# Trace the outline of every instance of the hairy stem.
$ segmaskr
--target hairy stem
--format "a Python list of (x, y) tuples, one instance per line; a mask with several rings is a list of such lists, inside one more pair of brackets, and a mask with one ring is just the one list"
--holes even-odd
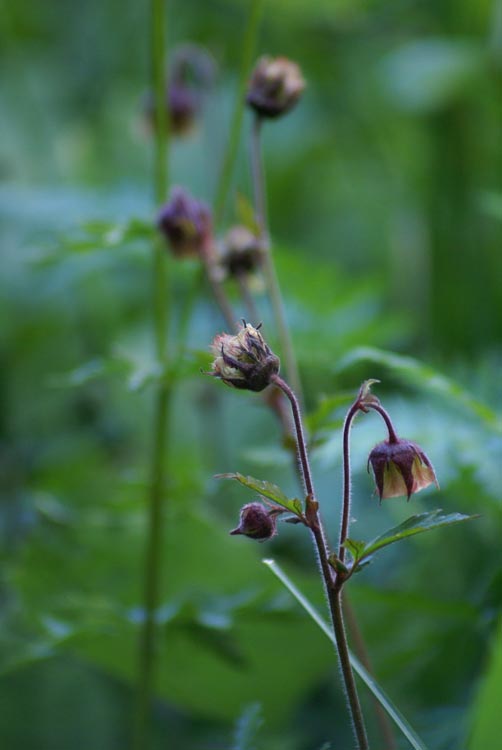
[(294, 391), (279, 375), (273, 375), (272, 380), (285, 394), (289, 400), (291, 405), (296, 432), (298, 453), (306, 492), (312, 499), (315, 499), (315, 495), (311, 471), (307, 451), (299, 403)]
[(336, 640), (341, 670), (350, 710), (358, 750), (370, 750), (363, 716), (351, 664), (343, 615), (342, 594), (342, 586), (338, 585), (330, 592), (329, 599), (331, 617)]
[(302, 404), (303, 398), (300, 378), (292, 341), (287, 321), (283, 299), (270, 246), (266, 206), (266, 193), (264, 173), (261, 154), (261, 134), (262, 118), (257, 114), (252, 124), (250, 153), (252, 177), (256, 219), (258, 225), (263, 252), (263, 270), (268, 293), (271, 303), (287, 374), (293, 388)]
[(389, 439), (389, 443), (394, 444), (398, 442), (398, 438), (394, 427), (389, 414), (379, 403), (369, 403), (365, 406), (374, 410), (379, 413), (382, 417), (386, 425), (388, 431)]
[(264, 0), (250, 0), (250, 8), (242, 48), (242, 55), (237, 97), (231, 123), (227, 146), (216, 192), (214, 207), (215, 226), (218, 227), (223, 217), (225, 206), (229, 191), (238, 150), (239, 141), (245, 105), (245, 93), (250, 69), (252, 62)]
[(345, 557), (345, 549), (344, 544), (347, 538), (350, 521), (351, 503), (351, 477), (350, 454), (350, 431), (353, 420), (361, 406), (358, 399), (350, 408), (346, 416), (343, 429), (343, 489), (342, 514), (339, 539), (338, 554), (339, 559), (343, 564)]
[[(155, 397), (154, 412), (152, 458), (148, 496), (146, 547), (144, 566), (143, 597), (144, 617), (139, 638), (139, 655), (135, 720), (134, 746), (136, 750), (146, 750), (150, 743), (150, 713), (155, 687), (155, 662), (157, 639), (155, 615), (159, 600), (161, 557), (163, 534), (163, 505), (166, 480), (166, 463), (168, 420), (168, 408), (171, 390), (169, 384), (163, 383), (159, 387)], [(150, 54), (152, 87), (154, 94), (154, 119), (155, 123), (153, 181), (154, 200), (157, 207), (167, 198), (168, 168), (167, 162), (168, 140), (165, 100), (165, 0), (150, 0)], [(157, 360), (165, 368), (167, 358), (168, 306), (168, 280), (164, 245), (158, 240), (153, 243), (153, 273), (152, 284), (153, 306), (153, 322)]]
[(350, 661), (348, 646), (343, 617), (341, 595), (343, 583), (334, 577), (334, 572), (329, 562), (329, 551), (323, 526), (318, 510), (318, 504), (316, 500), (298, 401), (293, 390), (289, 386), (280, 376), (276, 375), (271, 379), (287, 396), (291, 404), (297, 439), (298, 452), (307, 496), (305, 516), (312, 535), (318, 556), (319, 564), (326, 594), (328, 600), (331, 619), (336, 640), (337, 648), (342, 675), (355, 735), (358, 743), (358, 750), (368, 750), (369, 747), (361, 708)]

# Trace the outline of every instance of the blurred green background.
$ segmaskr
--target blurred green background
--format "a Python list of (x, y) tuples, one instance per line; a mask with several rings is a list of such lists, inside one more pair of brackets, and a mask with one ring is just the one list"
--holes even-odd
[[(293, 113), (264, 129), (270, 219), (278, 267), (305, 389), (308, 420), (316, 438), (312, 453), (317, 487), (332, 540), (336, 538), (341, 480), (340, 433), (344, 402), (366, 377), (380, 378), (379, 394), (403, 435), (422, 444), (435, 465), (442, 490), (377, 505), (365, 467), (368, 451), (384, 434), (375, 416), (359, 420), (353, 433), (354, 509), (358, 537), (370, 539), (413, 513), (435, 508), (480, 514), (480, 519), (390, 548), (352, 583), (352, 600), (378, 679), (432, 750), (496, 749), (502, 726), (495, 696), (502, 694), (501, 642), (502, 556), (500, 383), (502, 323), (502, 3), (498, 0), (280, 0), (265, 3), (257, 50), (298, 60), (309, 86)], [(0, 291), (0, 535), (0, 745), (7, 750), (121, 750), (129, 745), (136, 665), (152, 405), (151, 245), (143, 227), (157, 215), (151, 189), (152, 142), (140, 108), (149, 79), (147, 3), (3, 1), (0, 6), (1, 121), (0, 188), (2, 281)], [(260, 561), (274, 556), (319, 607), (325, 606), (309, 541), (299, 528), (282, 525), (278, 538), (265, 546), (227, 535), (249, 493), (213, 480), (213, 474), (235, 470), (272, 480), (292, 494), (299, 492), (276, 424), (256, 396), (231, 391), (199, 375), (200, 355), (223, 324), (209, 296), (198, 288), (196, 263), (171, 263), (174, 333), (179, 329), (186, 300), (198, 290), (170, 426), (168, 529), (165, 548), (153, 748), (176, 750), (314, 750), (352, 747), (334, 654), (325, 638)], [(168, 46), (190, 40), (206, 47), (220, 71), (196, 131), (171, 145), (171, 181), (212, 202), (234, 104), (248, 1), (181, 2), (168, 4)], [(246, 114), (233, 189), (250, 198)], [(270, 342), (277, 345), (270, 313), (259, 288), (256, 296)], [(381, 748), (368, 695), (361, 689), (375, 748)], [(237, 220), (236, 200), (229, 200), (226, 222)]]

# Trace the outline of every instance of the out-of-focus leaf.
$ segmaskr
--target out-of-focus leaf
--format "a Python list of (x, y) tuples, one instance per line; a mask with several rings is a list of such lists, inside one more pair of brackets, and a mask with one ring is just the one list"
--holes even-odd
[(409, 42), (391, 53), (382, 61), (381, 74), (383, 85), (398, 106), (403, 109), (418, 112), (429, 112), (446, 105), (466, 91), (483, 71), (485, 58), (481, 46), (471, 40), (430, 37)]
[(245, 708), (236, 723), (232, 750), (257, 750), (258, 746), (258, 733), (263, 724), (263, 719), (261, 705), (257, 703), (249, 705)]
[(415, 535), (421, 533), (445, 526), (450, 525), (477, 518), (477, 516), (470, 516), (459, 513), (444, 514), (440, 508), (430, 512), (415, 515), (384, 533), (361, 547), (361, 542), (349, 540), (344, 544), (354, 556), (356, 562), (360, 562), (384, 547)]
[(502, 193), (491, 191), (484, 191), (478, 194), (478, 204), (481, 210), (487, 215), (500, 221), (502, 221)]
[(372, 347), (357, 347), (341, 359), (337, 366), (336, 371), (341, 372), (361, 362), (367, 362), (390, 369), (400, 377), (403, 381), (420, 389), (429, 391), (461, 405), (475, 414), (491, 426), (495, 427), (500, 426), (500, 419), (496, 412), (476, 399), (456, 382), (427, 365), (413, 358)]
[(278, 486), (265, 480), (260, 480), (253, 477), (243, 475), (239, 473), (218, 474), (216, 478), (229, 479), (234, 479), (250, 489), (251, 489), (280, 505), (296, 515), (301, 517), (302, 511), (302, 505), (300, 500), (296, 498), (288, 498)]
[(493, 640), (491, 654), (486, 673), (480, 684), (479, 690), (472, 714), (472, 732), (468, 748), (472, 750), (485, 750), (498, 747), (500, 743), (501, 724), (500, 709), (500, 697), (502, 693), (502, 621)]

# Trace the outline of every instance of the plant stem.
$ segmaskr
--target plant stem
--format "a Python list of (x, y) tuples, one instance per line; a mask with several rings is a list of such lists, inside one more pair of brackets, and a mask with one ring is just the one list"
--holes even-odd
[(261, 14), (264, 2), (263, 0), (251, 0), (243, 46), (237, 96), (231, 123), (227, 149), (225, 154), (217, 188), (214, 209), (215, 226), (218, 227), (223, 217), (238, 149), (240, 135), (245, 105), (245, 94), (247, 83), (255, 48)]
[(272, 307), (287, 374), (293, 388), (302, 404), (303, 398), (300, 378), (292, 341), (287, 321), (283, 299), (271, 251), (266, 210), (266, 193), (264, 173), (261, 154), (261, 134), (262, 118), (257, 114), (254, 119), (251, 134), (251, 143), (250, 152), (252, 177), (256, 219), (258, 225), (263, 251), (263, 269), (268, 292)]
[(350, 455), (350, 431), (353, 420), (360, 408), (360, 403), (358, 398), (351, 406), (346, 416), (343, 429), (343, 490), (342, 513), (338, 550), (338, 558), (343, 564), (345, 557), (345, 550), (344, 543), (347, 538), (350, 520), (351, 504), (351, 478)]
[(272, 380), (285, 394), (289, 400), (291, 405), (295, 427), (297, 438), (297, 445), (299, 457), (306, 493), (313, 499), (315, 499), (315, 495), (310, 465), (308, 457), (299, 403), (294, 391), (279, 375), (273, 375)]
[[(166, 479), (166, 461), (169, 405), (172, 387), (163, 381), (156, 394), (154, 408), (153, 440), (148, 501), (145, 560), (144, 565), (143, 599), (144, 617), (139, 638), (139, 655), (134, 744), (135, 750), (146, 750), (150, 743), (150, 715), (152, 700), (155, 689), (155, 661), (157, 638), (155, 615), (159, 600), (161, 556), (164, 526), (163, 504)], [(154, 116), (155, 126), (153, 180), (154, 201), (157, 207), (166, 199), (168, 180), (168, 165), (167, 161), (168, 139), (165, 99), (165, 0), (150, 0), (150, 46), (152, 87), (154, 92)], [(167, 357), (168, 307), (168, 281), (165, 250), (160, 239), (153, 243), (153, 274), (152, 283), (153, 305), (153, 322), (157, 360), (165, 368)]]
[(366, 407), (374, 410), (380, 414), (385, 422), (388, 431), (389, 439), (389, 443), (394, 444), (398, 442), (398, 438), (389, 414), (379, 403), (367, 403)]
[(341, 595), (343, 583), (339, 578), (334, 579), (334, 572), (329, 562), (329, 551), (323, 526), (318, 510), (318, 504), (316, 500), (305, 440), (299, 404), (294, 392), (280, 376), (276, 375), (271, 379), (287, 396), (291, 404), (296, 431), (298, 452), (307, 496), (306, 519), (314, 540), (325, 590), (328, 600), (330, 613), (337, 646), (338, 655), (355, 735), (358, 743), (358, 750), (368, 750), (369, 747), (361, 708), (350, 661), (348, 646), (343, 618)]
[(339, 659), (352, 719), (354, 732), (357, 739), (357, 744), (358, 750), (369, 750), (369, 745), (366, 732), (364, 720), (353, 673), (351, 665), (345, 626), (343, 617), (342, 598), (342, 585), (337, 585), (335, 589), (331, 591), (329, 597), (330, 611), (336, 640)]

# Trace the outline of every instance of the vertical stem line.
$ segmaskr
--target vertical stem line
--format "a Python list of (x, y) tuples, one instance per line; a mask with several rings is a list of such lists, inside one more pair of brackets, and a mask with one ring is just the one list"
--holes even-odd
[[(164, 382), (159, 386), (155, 396), (152, 432), (152, 449), (147, 508), (146, 544), (143, 577), (143, 619), (139, 637), (137, 691), (135, 714), (135, 731), (133, 741), (135, 750), (146, 750), (150, 745), (150, 715), (155, 686), (155, 663), (157, 640), (155, 613), (159, 603), (161, 559), (164, 527), (164, 498), (167, 468), (166, 464), (169, 404), (171, 399), (171, 385)], [(168, 135), (166, 105), (165, 67), (166, 51), (166, 0), (150, 0), (150, 66), (151, 84), (154, 95), (154, 155), (152, 172), (153, 194), (156, 208), (166, 199), (168, 182)], [(152, 261), (153, 326), (158, 363), (165, 367), (167, 360), (167, 344), (169, 320), (169, 308), (168, 279), (165, 250), (160, 239), (153, 242)]]
[(226, 202), (228, 195), (239, 144), (239, 140), (244, 112), (246, 87), (256, 44), (256, 41), (264, 0), (251, 0), (248, 20), (246, 25), (238, 87), (238, 91), (230, 129), (230, 133), (217, 188), (214, 209), (215, 225), (217, 228), (223, 217)]
[[(276, 375), (271, 379), (287, 396), (291, 404), (297, 437), (298, 450), (307, 496), (306, 518), (317, 550), (322, 578), (329, 605), (330, 614), (334, 632), (342, 675), (357, 744), (358, 750), (369, 750), (364, 720), (351, 665), (342, 609), (342, 590), (343, 582), (338, 577), (334, 580), (332, 568), (329, 563), (329, 551), (322, 522), (318, 512), (306, 446), (298, 401), (294, 392), (280, 376)], [(350, 428), (350, 423), (360, 406), (357, 401), (352, 407), (347, 418), (347, 435)]]
[(343, 490), (342, 513), (339, 541), (338, 558), (343, 564), (345, 556), (345, 550), (344, 543), (347, 538), (350, 520), (351, 504), (351, 478), (350, 455), (350, 431), (353, 419), (361, 407), (358, 400), (350, 407), (345, 419), (343, 430)]
[(341, 585), (334, 590), (330, 590), (329, 600), (331, 617), (335, 634), (339, 659), (352, 719), (354, 732), (357, 739), (357, 744), (358, 750), (369, 750), (369, 745), (366, 732), (364, 720), (353, 673), (350, 661), (350, 657), (343, 615), (342, 602), (342, 594)]
[(257, 114), (252, 122), (250, 154), (254, 198), (256, 217), (263, 249), (263, 270), (279, 337), (287, 374), (293, 389), (303, 404), (302, 387), (290, 332), (287, 321), (283, 299), (271, 250), (267, 217), (265, 180), (261, 152), (261, 136), (262, 118)]

